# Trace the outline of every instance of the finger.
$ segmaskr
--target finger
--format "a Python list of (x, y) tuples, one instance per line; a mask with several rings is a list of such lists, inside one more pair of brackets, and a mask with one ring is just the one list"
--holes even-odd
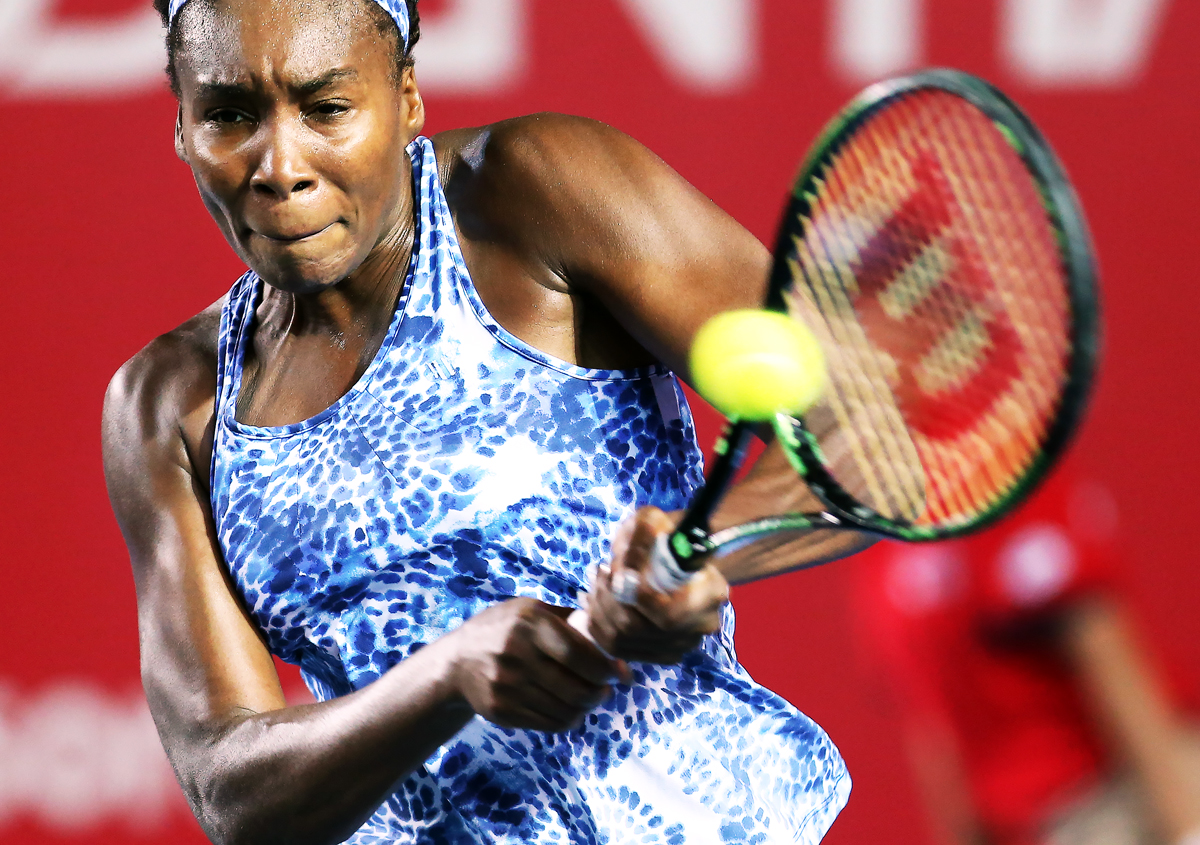
[(495, 724), (505, 727), (555, 732), (571, 729), (580, 725), (590, 709), (568, 707), (543, 690), (525, 685), (519, 691), (519, 697), (504, 696), (499, 700), (487, 718)]
[(689, 589), (695, 596), (698, 606), (705, 606), (720, 607), (728, 603), (730, 596), (730, 586), (723, 574), (715, 565), (709, 563), (696, 573), (689, 585)]
[(660, 662), (663, 655), (686, 653), (699, 645), (707, 634), (702, 631), (670, 631), (661, 629), (651, 625), (637, 628), (631, 628), (618, 632), (613, 639), (613, 648), (626, 660), (640, 660), (646, 655), (657, 655), (656, 662)]
[(692, 620), (698, 628), (672, 629), (658, 626), (638, 609), (617, 603), (611, 592), (603, 589), (594, 595), (590, 619), (591, 631), (600, 646), (610, 653), (628, 660), (648, 660), (655, 663), (675, 662), (698, 645), (706, 632), (720, 628), (719, 610), (708, 619)]
[(610, 559), (623, 558), (628, 553), (629, 542), (639, 515), (635, 512), (621, 520), (613, 536), (610, 549)]
[(610, 654), (616, 654), (614, 650), (619, 634), (640, 620), (644, 628), (645, 619), (639, 616), (635, 617), (633, 608), (621, 603), (613, 594), (612, 580), (615, 576), (610, 570), (599, 574), (589, 598), (589, 632), (600, 647)]
[(671, 666), (679, 663), (700, 646), (703, 638), (697, 637), (692, 640), (669, 648), (651, 648), (643, 644), (629, 648), (627, 652), (629, 660), (638, 663), (646, 663), (665, 666)]
[(622, 544), (623, 548), (618, 549), (615, 543), (612, 558), (612, 567), (614, 573), (623, 569), (629, 569), (641, 572), (646, 572), (659, 534), (670, 533), (675, 528), (672, 520), (660, 509), (653, 507), (646, 507), (638, 510), (632, 519), (628, 532), (628, 542)]
[(590, 598), (589, 628), (599, 645), (610, 653), (609, 645), (622, 644), (632, 639), (641, 638), (665, 642), (681, 636), (704, 635), (718, 630), (721, 624), (721, 603), (715, 599), (709, 606), (691, 607), (681, 598), (673, 599), (650, 590), (640, 597), (636, 605), (625, 604), (617, 594), (620, 589), (613, 589), (602, 583)]
[(660, 627), (712, 633), (719, 629), (721, 622), (721, 609), (729, 600), (729, 584), (716, 567), (710, 564), (697, 572), (687, 585), (668, 594), (650, 592), (642, 597), (637, 607), (647, 618)]
[(535, 714), (558, 730), (573, 724), (612, 694), (607, 683), (596, 684), (581, 677), (540, 651), (532, 639), (525, 654), (509, 653), (500, 659), (498, 676), (490, 683), (491, 701), (486, 707), (489, 720), (514, 725), (529, 714)]
[(590, 710), (608, 698), (611, 693), (611, 686), (606, 682), (596, 683), (577, 674), (571, 666), (564, 665), (543, 654), (538, 654), (533, 662), (527, 682), (566, 707), (574, 709)]
[(535, 628), (534, 644), (547, 659), (567, 670), (572, 674), (596, 687), (603, 687), (610, 679), (619, 674), (619, 668), (616, 663), (597, 647), (597, 643), (591, 641), (565, 622), (571, 611), (567, 609), (555, 609), (554, 613), (546, 615), (545, 622)]
[(611, 579), (611, 591), (614, 598), (619, 604), (627, 606), (637, 606), (642, 580), (638, 571), (622, 567)]

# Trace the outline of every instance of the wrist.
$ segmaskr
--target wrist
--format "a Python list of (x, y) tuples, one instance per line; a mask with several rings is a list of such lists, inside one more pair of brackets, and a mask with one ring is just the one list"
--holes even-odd
[(394, 667), (390, 674), (399, 685), (394, 692), (410, 695), (419, 690), (419, 707), (431, 716), (467, 721), (476, 714), (464, 692), (464, 670), (456, 630), (421, 648)]
[(467, 692), (472, 670), (466, 653), (463, 630), (459, 628), (442, 637), (422, 650), (422, 654), (428, 652), (427, 657), (436, 660), (436, 665), (432, 667), (434, 694), (440, 710), (448, 714), (456, 714), (467, 720), (477, 715)]

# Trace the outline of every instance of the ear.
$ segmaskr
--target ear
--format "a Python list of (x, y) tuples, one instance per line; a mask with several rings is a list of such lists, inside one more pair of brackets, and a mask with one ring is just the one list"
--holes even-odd
[(400, 112), (408, 138), (414, 138), (421, 133), (425, 123), (425, 110), (423, 100), (417, 84), (414, 67), (410, 66), (404, 70), (401, 82), (401, 97), (405, 107)]
[(174, 132), (174, 140), (175, 152), (178, 158), (185, 163), (188, 163), (187, 153), (183, 138), (182, 127), (182, 109), (181, 105), (177, 111)]

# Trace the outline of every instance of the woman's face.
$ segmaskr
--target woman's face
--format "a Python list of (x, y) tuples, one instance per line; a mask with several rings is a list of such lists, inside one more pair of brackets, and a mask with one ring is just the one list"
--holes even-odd
[(191, 167), (203, 201), (234, 250), (267, 284), (294, 293), (311, 293), (333, 285), (352, 274), (376, 248), (386, 249), (404, 226), (411, 189), (405, 148), (423, 127), (424, 111), (411, 69), (397, 81), (394, 42), (380, 33), (359, 0), (217, 0), (215, 4), (194, 0), (177, 19), (183, 39), (175, 58), (181, 93), (177, 146), (180, 157)]

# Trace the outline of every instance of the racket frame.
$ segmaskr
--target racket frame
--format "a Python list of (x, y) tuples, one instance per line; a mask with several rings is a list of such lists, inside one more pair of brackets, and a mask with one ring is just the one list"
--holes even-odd
[(827, 509), (817, 513), (794, 513), (766, 518), (710, 533), (709, 520), (741, 465), (755, 424), (730, 419), (718, 444), (717, 456), (708, 479), (668, 542), (659, 546), (674, 559), (660, 563), (686, 571), (701, 569), (707, 556), (739, 548), (769, 533), (819, 529), (850, 529), (907, 541), (929, 541), (959, 536), (984, 528), (1010, 512), (1042, 480), (1067, 447), (1082, 418), (1094, 379), (1099, 352), (1100, 315), (1092, 242), (1076, 196), (1062, 166), (1038, 129), (1006, 95), (985, 81), (960, 71), (936, 68), (873, 84), (862, 92), (825, 127), (800, 169), (777, 237), (765, 308), (787, 314), (784, 293), (794, 282), (787, 260), (793, 249), (791, 220), (808, 220), (811, 209), (808, 190), (815, 177), (832, 160), (857, 127), (894, 100), (925, 90), (942, 90), (965, 99), (987, 116), (1021, 159), (1032, 176), (1055, 232), (1067, 286), (1072, 332), (1067, 373), (1059, 410), (1047, 433), (1042, 449), (1021, 479), (983, 514), (930, 527), (883, 516), (846, 492), (832, 476), (817, 441), (799, 418), (780, 413), (773, 422), (774, 431), (792, 466)]

